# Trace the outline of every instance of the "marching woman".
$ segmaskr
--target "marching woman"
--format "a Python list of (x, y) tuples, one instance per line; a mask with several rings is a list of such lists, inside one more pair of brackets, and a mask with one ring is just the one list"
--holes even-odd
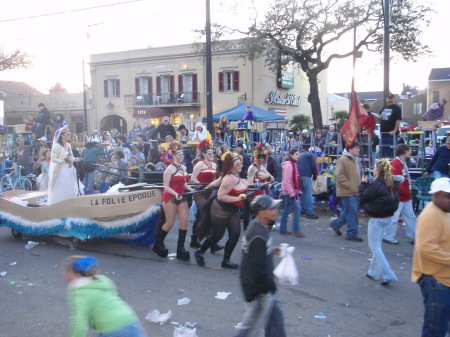
[(360, 189), (361, 205), (369, 217), (368, 234), (368, 243), (372, 253), (372, 260), (366, 277), (377, 281), (382, 279), (381, 285), (387, 286), (389, 284), (396, 281), (397, 277), (390, 267), (386, 258), (382, 250), (382, 241), (385, 228), (391, 223), (392, 217), (397, 209), (399, 204), (398, 193), (398, 186), (394, 183), (394, 179), (392, 175), (392, 169), (389, 159), (385, 158), (376, 162), (374, 169), (374, 174), (375, 180), (370, 184), (367, 183), (367, 177), (364, 175)]
[[(194, 167), (193, 172), (191, 178), (191, 183), (206, 183), (211, 184), (217, 177), (217, 164), (213, 162), (214, 154), (213, 150), (209, 146), (209, 142), (203, 142), (198, 145), (201, 150), (201, 156), (202, 160), (197, 163)], [(195, 248), (200, 248), (201, 246), (200, 242), (198, 241), (197, 226), (200, 220), (201, 211), (211, 195), (211, 193), (206, 192), (204, 193), (200, 193), (193, 195), (193, 198), (198, 210), (196, 214), (196, 218), (194, 222), (193, 227), (190, 247)]]
[(187, 185), (188, 175), (186, 171), (186, 167), (182, 165), (184, 158), (183, 152), (178, 143), (172, 142), (170, 146), (173, 157), (173, 161), (166, 169), (163, 176), (163, 183), (164, 189), (162, 194), (163, 204), (163, 208), (165, 215), (165, 222), (155, 237), (155, 242), (153, 246), (153, 251), (161, 257), (167, 257), (168, 251), (164, 244), (164, 240), (174, 223), (177, 214), (178, 214), (180, 223), (179, 228), (179, 233), (177, 249), (177, 259), (184, 261), (190, 261), (190, 256), (189, 252), (185, 250), (184, 245), (187, 232), (187, 226), (189, 210), (187, 199), (182, 196), (185, 190), (194, 191), (191, 187)]
[[(264, 149), (261, 142), (258, 146), (257, 150), (254, 151), (254, 159), (253, 164), (249, 167), (248, 172), (248, 184), (254, 184), (257, 178), (260, 183), (270, 182), (274, 182), (275, 178), (269, 173), (265, 166), (267, 157), (267, 155), (263, 153)], [(252, 195), (255, 197), (259, 195), (264, 195), (266, 191), (262, 190)]]
[(213, 199), (209, 215), (209, 219), (202, 219), (202, 227), (207, 223), (211, 226), (211, 234), (203, 243), (200, 249), (195, 252), (195, 258), (198, 265), (205, 266), (204, 254), (208, 248), (217, 243), (222, 237), (227, 229), (229, 237), (224, 248), (224, 255), (221, 267), (229, 269), (237, 269), (238, 265), (229, 261), (232, 253), (239, 239), (241, 229), (239, 210), (243, 207), (243, 203), (247, 196), (248, 186), (247, 180), (239, 178), (239, 174), (242, 169), (242, 163), (238, 154), (233, 153), (226, 156), (223, 164), (221, 177), (208, 186), (209, 187), (221, 183), (217, 194), (217, 198)]
[[(299, 203), (298, 196), (301, 192), (301, 185), (297, 165), (297, 161), (299, 157), (299, 150), (296, 148), (289, 150), (289, 159), (283, 163), (282, 174), (282, 193), (284, 201), (284, 208), (280, 224), (280, 235), (293, 235), (297, 237), (303, 237), (304, 233), (300, 229), (300, 219), (301, 207)], [(290, 211), (294, 207), (293, 222), (293, 232), (287, 230), (287, 223)]]

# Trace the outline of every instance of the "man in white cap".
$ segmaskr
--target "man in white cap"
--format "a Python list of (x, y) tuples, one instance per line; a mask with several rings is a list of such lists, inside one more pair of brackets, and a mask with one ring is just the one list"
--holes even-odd
[(439, 178), (432, 182), (431, 187), (432, 201), (428, 203), (418, 218), (412, 273), (412, 281), (420, 284), (425, 310), (422, 331), (422, 336), (428, 336), (445, 337), (450, 331), (449, 327), (450, 319), (450, 205), (450, 178)]
[(93, 133), (89, 138), (88, 136), (87, 142), (95, 142), (100, 143), (101, 141), (100, 137), (98, 133), (98, 131), (96, 128)]
[(47, 149), (49, 149), (48, 141), (46, 137), (45, 136), (38, 138), (38, 158), (40, 158)]
[(276, 219), (278, 211), (278, 207), (281, 200), (275, 200), (269, 196), (265, 195), (261, 195), (256, 197), (252, 202), (250, 207), (255, 217), (247, 228), (242, 241), (242, 253), (240, 273), (240, 280), (245, 299), (243, 319), (241, 323), (237, 325), (234, 337), (241, 337), (256, 336), (261, 328), (264, 328), (266, 337), (285, 337), (284, 318), (280, 299), (279, 298), (273, 272), (274, 266), (272, 253), (279, 255), (279, 249), (273, 250), (270, 234), (271, 228)]
[(176, 133), (175, 129), (173, 125), (169, 124), (169, 117), (165, 116), (163, 118), (163, 123), (158, 126), (154, 134), (155, 137), (159, 139), (165, 139), (167, 135), (171, 135), (174, 140), (176, 137)]

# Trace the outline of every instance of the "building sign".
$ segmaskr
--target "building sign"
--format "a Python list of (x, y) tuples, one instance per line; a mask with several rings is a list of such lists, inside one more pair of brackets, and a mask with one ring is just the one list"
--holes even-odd
[(133, 117), (136, 118), (160, 118), (165, 116), (169, 116), (173, 113), (170, 109), (157, 107), (143, 107), (141, 108), (135, 108), (133, 112)]
[[(287, 88), (289, 89), (294, 88), (294, 75), (293, 62), (289, 61), (285, 63), (287, 64), (280, 65), (277, 74), (277, 81), (278, 79), (277, 87), (280, 88)], [(282, 57), (286, 60), (287, 60), (287, 56)]]
[(153, 65), (148, 68), (149, 72), (158, 71), (170, 71), (177, 70), (181, 69), (181, 65), (177, 64), (162, 64), (158, 65)]
[(302, 101), (301, 102), (300, 96), (298, 96), (294, 94), (286, 94), (286, 98), (282, 98), (279, 91), (272, 91), (268, 99), (266, 99), (266, 102), (270, 104), (291, 105), (296, 106), (300, 105)]

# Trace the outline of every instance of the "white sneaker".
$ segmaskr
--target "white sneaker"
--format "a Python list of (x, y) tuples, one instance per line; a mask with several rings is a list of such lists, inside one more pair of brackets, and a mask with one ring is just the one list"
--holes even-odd
[(393, 245), (399, 244), (399, 241), (395, 239), (384, 239), (383, 237), (382, 241), (389, 244), (395, 244)]

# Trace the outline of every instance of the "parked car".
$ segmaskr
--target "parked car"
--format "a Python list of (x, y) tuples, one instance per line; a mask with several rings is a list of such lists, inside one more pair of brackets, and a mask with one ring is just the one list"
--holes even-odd
[(444, 145), (446, 136), (450, 136), (450, 125), (444, 125), (436, 131), (437, 144), (435, 145), (439, 146)]

